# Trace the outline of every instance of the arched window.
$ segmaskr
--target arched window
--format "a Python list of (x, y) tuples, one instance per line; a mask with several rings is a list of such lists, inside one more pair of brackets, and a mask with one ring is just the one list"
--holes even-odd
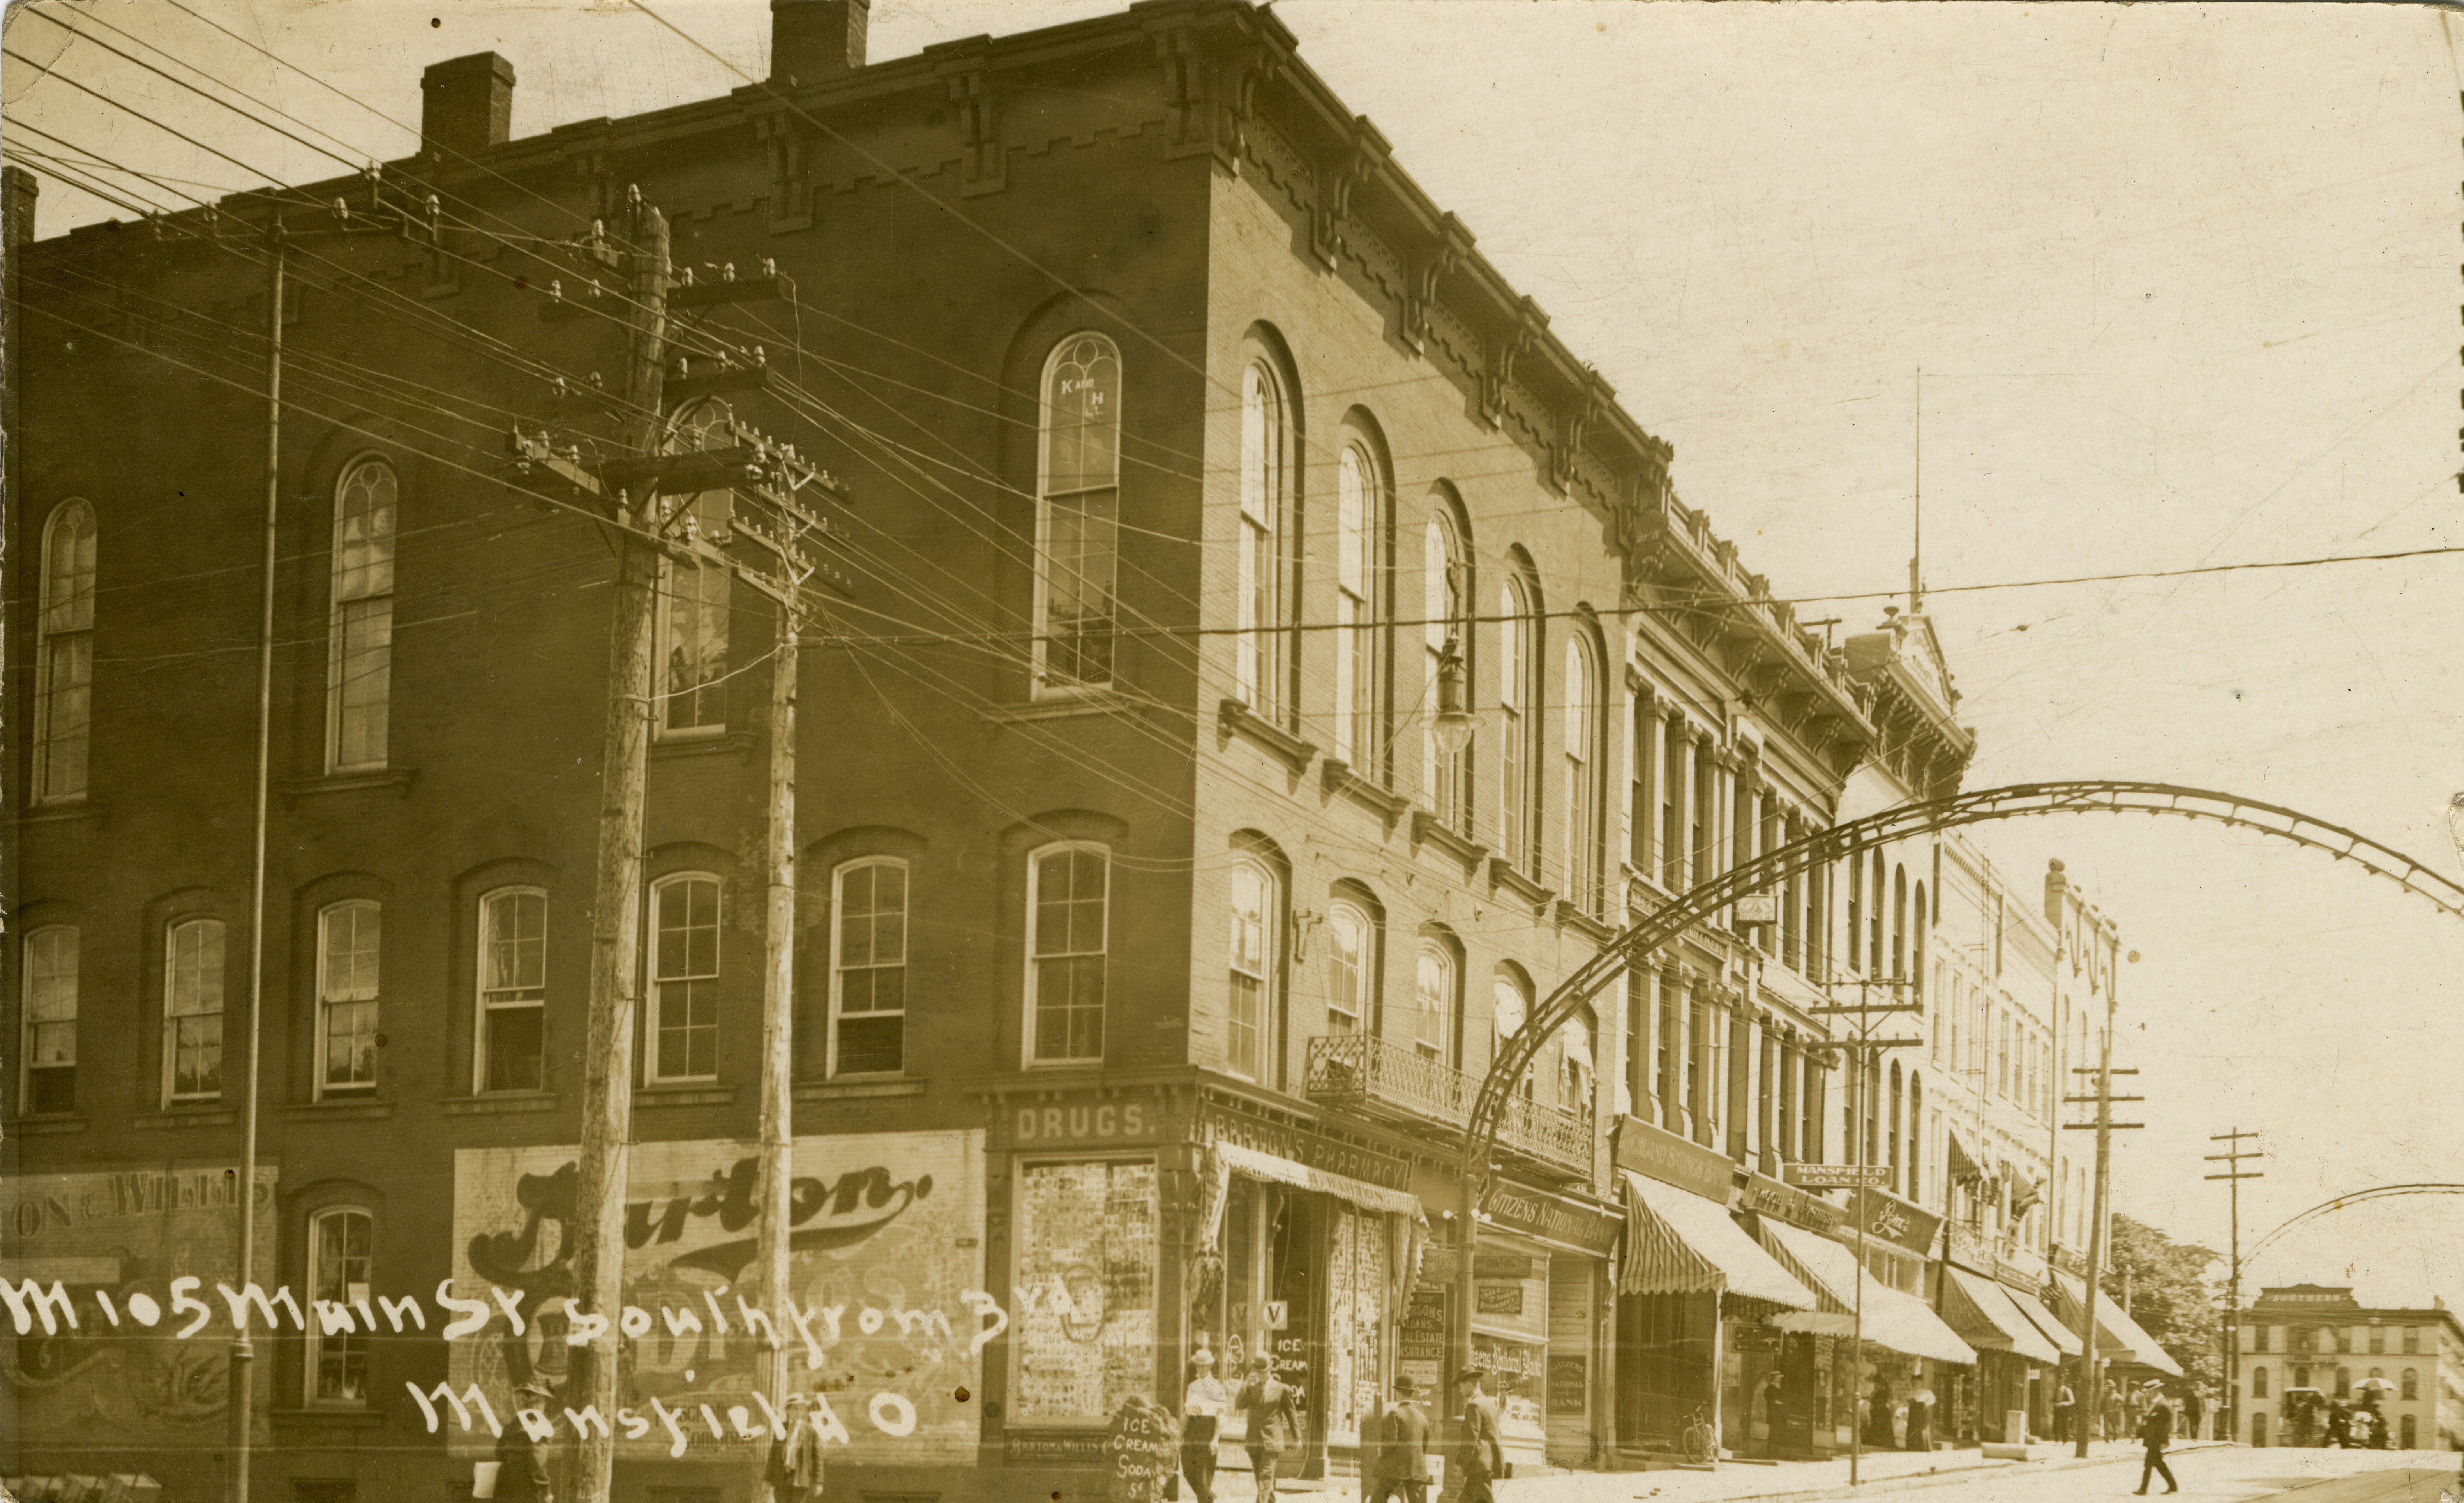
[(544, 1023), (545, 894), (538, 888), (515, 887), (491, 891), (479, 898), (479, 937), (474, 1092), (536, 1092), (544, 1089)]
[[(662, 738), (719, 735), (726, 727), (726, 695), (734, 578), (731, 568), (715, 561), (691, 562), (670, 558), (662, 561), (654, 686), (658, 712), (654, 722)], [(712, 490), (668, 500), (671, 516), (683, 511), (684, 519), (669, 523), (678, 534), (705, 539), (726, 538), (734, 520), (734, 497), (728, 490)], [(682, 452), (698, 452), (734, 443), (732, 416), (723, 404), (707, 400), (685, 409), (674, 420), (672, 446)]]
[(1915, 990), (1915, 1001), (1922, 1006), (1925, 1004), (1927, 995), (1925, 984), (1927, 954), (1927, 931), (1928, 916), (1925, 884), (1919, 881), (1913, 888), (1913, 909), (1912, 946), (1906, 974)]
[(1382, 486), (1376, 465), (1362, 443), (1347, 443), (1339, 455), (1337, 482), (1337, 621), (1334, 755), (1366, 780), (1382, 781), (1385, 762), (1380, 728), (1379, 580)]
[(1240, 634), (1235, 676), (1238, 695), (1260, 718), (1282, 723), (1288, 633), (1282, 630), (1283, 571), (1280, 540), (1285, 505), (1288, 440), (1286, 406), (1279, 380), (1265, 361), (1249, 363), (1243, 377), (1237, 616)]
[(2294, 1370), (2293, 1387), (2305, 1388), (2311, 1386), (2311, 1369), (2306, 1365), (2298, 1365)]
[(1586, 634), (1578, 630), (1568, 633), (1564, 665), (1565, 849), (1570, 894), (1582, 910), (1596, 917), (1601, 911), (1604, 889), (1602, 874), (1603, 853), (1599, 819), (1603, 801), (1599, 785), (1603, 758), (1597, 743), (1599, 719), (1597, 699), (1600, 678)]
[(1456, 992), (1457, 972), (1453, 957), (1444, 946), (1432, 939), (1422, 939), (1417, 954), (1413, 1044), (1416, 1052), (1424, 1059), (1444, 1064), (1450, 1057), (1450, 1028)]
[(651, 896), (654, 929), (652, 983), (647, 1029), (649, 1040), (648, 1076), (652, 1082), (715, 1078), (721, 937), (721, 893), (719, 879), (708, 873), (688, 873), (664, 877), (653, 885)]
[(1331, 904), (1326, 924), (1327, 968), (1327, 1027), (1329, 1034), (1347, 1035), (1361, 1031), (1364, 1020), (1372, 1018), (1369, 979), (1375, 961), (1370, 917), (1355, 903), (1338, 899)]
[(1531, 745), (1536, 723), (1530, 712), (1534, 707), (1539, 624), (1532, 614), (1529, 591), (1520, 578), (1509, 572), (1501, 589), (1499, 635), (1500, 785), (1501, 853), (1528, 872), (1535, 869), (1538, 841), (1531, 809), (1531, 781), (1537, 762)]
[(1900, 981), (1908, 979), (1907, 959), (1907, 924), (1908, 886), (1904, 866), (1894, 868), (1893, 878), (1890, 978)]
[(379, 1022), (383, 914), (379, 903), (362, 900), (335, 904), (319, 913), (317, 991), (320, 1094), (371, 1092), (376, 1084), (375, 1054)]
[(398, 480), (390, 463), (371, 455), (347, 466), (338, 486), (333, 525), (327, 690), (327, 771), (340, 772), (383, 768), (387, 759), (389, 697)]
[(1596, 1025), (1591, 1009), (1585, 1006), (1564, 1025), (1558, 1033), (1559, 1066), (1557, 1072), (1558, 1104), (1566, 1110), (1587, 1117), (1594, 1114), (1593, 1084), (1595, 1077)]
[(1279, 892), (1275, 874), (1261, 861), (1251, 858), (1237, 863), (1230, 871), (1230, 932), (1226, 1046), (1228, 1069), (1247, 1079), (1264, 1081), (1270, 1062), (1279, 928)]
[(1924, 1126), (1924, 1096), (1921, 1077), (1912, 1070), (1908, 1076), (1908, 1118), (1906, 1157), (1907, 1160), (1906, 1183), (1909, 1199), (1920, 1202), (1924, 1201), (1923, 1152), (1925, 1137)]
[(373, 1285), (373, 1215), (365, 1209), (345, 1206), (321, 1209), (311, 1217), (309, 1227), (309, 1280), (312, 1313), (306, 1329), (305, 1401), (312, 1407), (363, 1407), (369, 1400), (368, 1361), (373, 1337), (356, 1318), (344, 1329), (328, 1332), (314, 1313), (315, 1305), (337, 1306), (346, 1311), (368, 1302)]
[(1027, 1054), (1030, 1063), (1101, 1062), (1105, 1051), (1109, 893), (1109, 853), (1105, 847), (1083, 843), (1042, 849), (1028, 860)]
[[(1507, 1041), (1521, 1031), (1529, 1020), (1530, 1008), (1529, 990), (1519, 972), (1509, 966), (1500, 966), (1493, 977), (1492, 1037), (1492, 1059), (1503, 1052)], [(1520, 1084), (1522, 1092), (1529, 1098), (1533, 1093), (1531, 1074), (1527, 1071)]]
[(24, 1083), (22, 1098), (26, 1111), (37, 1114), (65, 1114), (75, 1111), (80, 959), (79, 930), (74, 926), (56, 925), (32, 930), (23, 940)]
[(1887, 868), (1884, 852), (1878, 850), (1871, 854), (1870, 897), (1867, 939), (1870, 973), (1877, 980), (1886, 979), (1892, 974), (1886, 968), (1885, 935), (1886, 931), (1885, 874)]
[(1067, 689), (1107, 685), (1113, 680), (1116, 599), (1121, 363), (1113, 342), (1099, 333), (1082, 332), (1063, 340), (1047, 361), (1043, 382), (1036, 586), (1036, 664), (1039, 689)]
[(875, 856), (847, 863), (834, 872), (829, 990), (830, 1021), (828, 1072), (833, 1075), (896, 1073), (903, 1070), (910, 891), (908, 864), (899, 858)]
[(1434, 718), (1441, 700), (1439, 677), (1446, 644), (1451, 640), (1467, 662), (1471, 645), (1466, 580), (1462, 546), (1452, 519), (1441, 511), (1431, 516), (1424, 530), (1423, 609), (1428, 621), (1423, 629), (1424, 679), (1420, 718), (1423, 726), (1423, 782), (1432, 810), (1446, 828), (1460, 831), (1465, 829), (1468, 799), (1465, 780), (1470, 749), (1448, 753), (1437, 740)]
[(36, 687), (33, 785), (36, 803), (69, 802), (85, 797), (88, 784), (98, 532), (93, 508), (81, 499), (60, 505), (47, 523), (44, 535), (36, 653)]
[(2268, 1369), (2262, 1366), (2253, 1368), (2252, 1377), (2252, 1394), (2254, 1398), (2269, 1398), (2269, 1387)]
[(1888, 1133), (1886, 1144), (1889, 1188), (1895, 1194), (1904, 1193), (1906, 1187), (1902, 1178), (1903, 1164), (1903, 1095), (1901, 1066), (1895, 1060), (1889, 1068)]
[(1864, 973), (1864, 864), (1861, 858), (1852, 854), (1847, 861), (1846, 935), (1848, 942), (1847, 966), (1853, 971)]
[[(2414, 1401), (2418, 1399), (2419, 1376), (2417, 1368), (2405, 1368), (2400, 1377), (2400, 1398), (2404, 1401)], [(2408, 1441), (2406, 1448), (2411, 1448)]]
[(175, 923), (165, 931), (164, 1098), (168, 1102), (209, 1100), (219, 1096), (223, 1036), (225, 925), (217, 919), (200, 918)]

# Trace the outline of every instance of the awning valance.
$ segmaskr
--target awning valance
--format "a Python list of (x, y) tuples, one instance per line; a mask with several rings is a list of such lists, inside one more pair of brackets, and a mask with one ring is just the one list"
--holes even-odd
[(1812, 1311), (1816, 1304), (1814, 1294), (1794, 1279), (1728, 1216), (1726, 1207), (1710, 1200), (1629, 1172), (1623, 1173), (1628, 1198), (1628, 1219), (1619, 1285), (1623, 1293), (1727, 1293), (1792, 1310)]
[[(2175, 1378), (2183, 1375), (2183, 1369), (2109, 1295), (2100, 1295), (2095, 1315), (2099, 1333), (2098, 1356), (2103, 1359), (2145, 1366)], [(2063, 1314), (2075, 1322), (2084, 1307), (2086, 1292), (2083, 1282), (2057, 1270), (2056, 1278), (2063, 1298)]]
[(2023, 1291), (2014, 1290), (2006, 1285), (2002, 1288), (2016, 1309), (2032, 1322), (2065, 1359), (2078, 1357), (2083, 1348), (2077, 1335), (2048, 1309), (2041, 1300)]
[(1776, 1315), (1769, 1322), (1777, 1328), (1837, 1336), (1848, 1335), (1859, 1326), (1855, 1312), (1862, 1284), (1861, 1339), (1910, 1356), (1973, 1365), (1976, 1352), (1921, 1300), (1892, 1289), (1868, 1275), (1860, 1277), (1857, 1257), (1851, 1249), (1805, 1229), (1766, 1218), (1760, 1222), (1767, 1243), (1791, 1273), (1816, 1293), (1820, 1307), (1812, 1314)]
[(1416, 1196), (1233, 1143), (1218, 1140), (1211, 1148), (1222, 1169), (1255, 1179), (1325, 1193), (1373, 1210), (1419, 1219), (1422, 1206)]
[(2014, 1303), (2006, 1289), (1994, 1280), (1953, 1267), (1946, 1267), (1944, 1313), (1952, 1328), (1969, 1343), (1981, 1349), (2005, 1351), (2044, 1364), (2057, 1363), (2060, 1354)]

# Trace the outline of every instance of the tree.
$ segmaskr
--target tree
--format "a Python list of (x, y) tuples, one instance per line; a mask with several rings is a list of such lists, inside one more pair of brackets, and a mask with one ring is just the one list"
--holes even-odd
[(2211, 1249), (2174, 1241), (2162, 1230), (2118, 1213), (2111, 1218), (2110, 1263), (2101, 1283), (2104, 1296), (2122, 1302), (2126, 1289), (2128, 1315), (2179, 1364), (2189, 1378), (2214, 1393), (2222, 1389), (2218, 1342), (2221, 1292), (2210, 1272), (2221, 1260)]

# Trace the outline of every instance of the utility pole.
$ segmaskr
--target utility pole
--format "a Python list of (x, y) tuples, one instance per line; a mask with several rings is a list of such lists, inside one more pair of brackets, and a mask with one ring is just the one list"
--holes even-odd
[[(2116, 1074), (2137, 1075), (2136, 1069), (2117, 1070), (2112, 1063), (2113, 1036), (2116, 1025), (2120, 968), (2115, 967), (2106, 987), (2107, 1016), (2101, 1042), (2100, 1065), (2074, 1069), (2074, 1073), (2097, 1076), (2094, 1095), (2068, 1095), (2065, 1100), (2072, 1103), (2093, 1102), (2098, 1108), (2094, 1123), (2066, 1124), (2067, 1130), (2093, 1130), (2098, 1134), (2091, 1227), (2087, 1241), (2079, 1400), (2075, 1411), (2079, 1429), (2075, 1442), (2075, 1456), (2088, 1456), (2089, 1437), (2101, 1409), (2096, 1311), (2108, 1227), (2111, 1135), (2117, 1130), (2137, 1130), (2145, 1124), (2113, 1122), (2111, 1109), (2117, 1101), (2144, 1101), (2144, 1096), (2114, 1096), (2111, 1078)], [(2135, 949), (2126, 956), (2132, 963), (2140, 959)]]
[(2239, 1419), (2238, 1326), (2241, 1261), (2238, 1231), (2238, 1181), (2264, 1177), (2260, 1171), (2240, 1171), (2240, 1161), (2260, 1157), (2260, 1150), (2241, 1148), (2241, 1140), (2257, 1138), (2258, 1133), (2235, 1128), (2224, 1135), (2211, 1135), (2211, 1140), (2229, 1144), (2227, 1153), (2205, 1156), (2206, 1160), (2227, 1162), (2227, 1172), (2203, 1176), (2208, 1181), (2228, 1181), (2231, 1213), (2231, 1244), (2227, 1311), (2220, 1334), (2222, 1362), (2227, 1386), (2223, 1404), (2217, 1405), (2222, 1420), (2218, 1439), (2239, 1439)]
[[(795, 586), (791, 584), (776, 592), (777, 625), (770, 708), (766, 840), (768, 870), (759, 1122), (759, 1216), (757, 1232), (758, 1293), (774, 1322), (784, 1318), (783, 1303), (790, 1292), (790, 1232), (788, 1213), (793, 1159), (794, 926), (797, 903), (796, 834), (796, 718), (799, 662)], [(761, 1357), (760, 1388), (775, 1406), (783, 1404), (789, 1358), (783, 1344), (774, 1342)]]

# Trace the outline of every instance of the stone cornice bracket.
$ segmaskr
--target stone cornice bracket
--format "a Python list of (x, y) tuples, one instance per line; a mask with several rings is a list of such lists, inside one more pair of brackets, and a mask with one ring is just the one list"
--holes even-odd
[(1615, 399), (1615, 389), (1594, 366), (1583, 367), (1583, 381), (1573, 401), (1557, 414), (1556, 432), (1551, 442), (1550, 457), (1551, 481), (1560, 493), (1571, 493), (1584, 443), (1591, 426)]
[(1475, 237), (1453, 212), (1443, 214), (1430, 242), (1410, 254), (1401, 320), (1401, 336), (1416, 353), (1424, 353), (1430, 310), (1436, 305), (1442, 283), (1471, 254)]
[(1486, 369), (1482, 382), (1482, 413), (1492, 428), (1502, 427), (1507, 396), (1518, 360), (1537, 343), (1550, 320), (1531, 297), (1524, 296), (1514, 309), (1515, 320), (1512, 326), (1491, 340)]
[(809, 133), (801, 121), (785, 113), (759, 116), (755, 122), (757, 134), (763, 143), (767, 155), (769, 222), (773, 232), (808, 228), (811, 222), (811, 196)]
[(984, 43), (978, 58), (943, 69), (961, 153), (960, 196), (977, 196), (1002, 190), (1005, 187), (1006, 153), (1001, 142), (986, 63), (990, 45)]
[(1211, 153), (1217, 168), (1236, 177), (1247, 146), (1246, 127), (1254, 110), (1258, 86), (1278, 76), (1297, 38), (1267, 11), (1218, 11), (1199, 20), (1186, 11), (1148, 20), (1163, 76), (1162, 99), (1170, 113), (1164, 152), (1168, 159)]
[(1329, 160), (1318, 165), (1318, 188), (1312, 214), (1312, 240), (1314, 252), (1330, 270), (1338, 265), (1343, 227), (1351, 212), (1351, 200), (1356, 188), (1391, 161), (1392, 144), (1365, 115), (1354, 117), (1349, 135)]

